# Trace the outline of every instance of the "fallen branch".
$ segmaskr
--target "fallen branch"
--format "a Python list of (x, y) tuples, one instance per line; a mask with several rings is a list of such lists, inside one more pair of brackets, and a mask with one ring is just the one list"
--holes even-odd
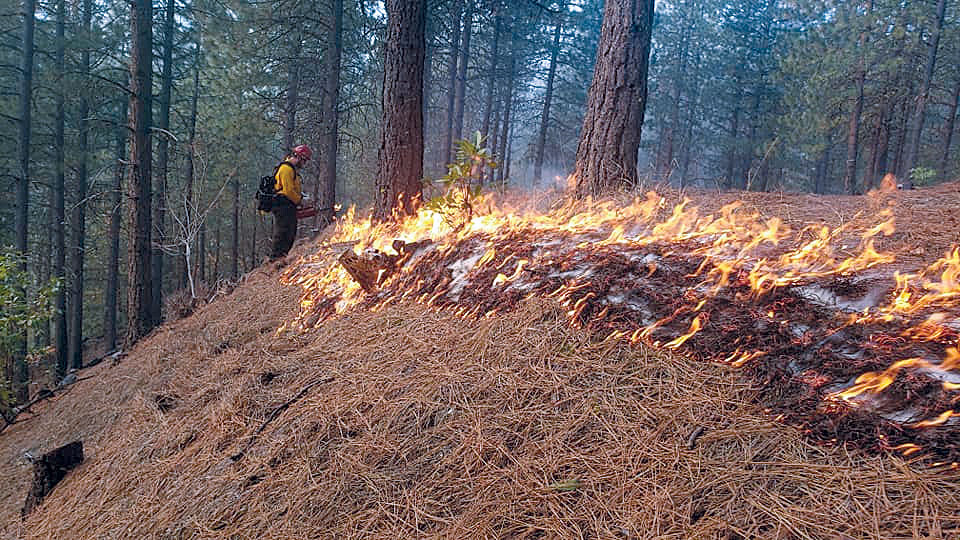
[(230, 456), (230, 459), (235, 462), (243, 458), (245, 454), (254, 444), (259, 434), (263, 432), (265, 428), (283, 412), (293, 404), (303, 398), (310, 390), (319, 385), (333, 381), (335, 377), (328, 377), (316, 380), (310, 383), (291, 399), (274, 409), (252, 435), (248, 441), (239, 452)]
[(432, 240), (428, 239), (419, 242), (407, 243), (401, 240), (394, 240), (392, 246), (396, 254), (389, 254), (373, 249), (364, 250), (363, 254), (357, 255), (351, 248), (344, 251), (340, 256), (338, 261), (366, 293), (374, 293), (378, 286), (407, 262), (416, 251), (431, 244)]

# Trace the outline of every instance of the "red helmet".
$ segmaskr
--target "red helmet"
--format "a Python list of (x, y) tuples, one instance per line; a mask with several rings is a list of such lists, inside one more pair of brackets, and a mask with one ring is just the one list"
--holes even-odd
[(306, 145), (297, 145), (293, 150), (293, 155), (300, 158), (304, 160), (309, 160), (312, 156), (312, 152), (310, 148)]

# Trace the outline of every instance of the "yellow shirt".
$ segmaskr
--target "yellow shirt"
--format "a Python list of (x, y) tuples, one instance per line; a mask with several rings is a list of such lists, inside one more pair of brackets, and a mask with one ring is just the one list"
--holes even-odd
[(285, 162), (278, 169), (275, 175), (276, 182), (275, 187), (276, 192), (285, 196), (295, 205), (299, 205), (301, 201), (302, 197), (301, 178), (292, 164)]

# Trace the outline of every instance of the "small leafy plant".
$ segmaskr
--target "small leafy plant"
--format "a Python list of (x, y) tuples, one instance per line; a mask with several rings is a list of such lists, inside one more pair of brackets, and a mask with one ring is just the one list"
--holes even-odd
[(924, 167), (916, 167), (910, 171), (913, 183), (917, 186), (928, 186), (933, 184), (937, 177), (937, 171), (933, 169)]
[[(59, 284), (55, 279), (36, 290), (32, 296), (23, 292), (29, 290), (29, 275), (20, 269), (21, 256), (10, 252), (0, 251), (0, 365), (14, 361), (19, 343), (27, 329), (37, 330), (48, 321), (53, 312), (52, 299), (58, 290)], [(4, 380), (3, 374), (7, 370), (0, 370), (0, 409), (5, 409), (12, 402), (11, 381)]]
[(475, 205), (481, 195), (483, 175), (486, 168), (495, 169), (498, 165), (489, 149), (484, 147), (485, 139), (477, 130), (471, 138), (456, 141), (457, 150), (455, 161), (447, 165), (447, 174), (437, 181), (444, 186), (444, 193), (427, 201), (425, 207), (441, 215), (446, 223), (455, 230), (459, 230), (472, 219)]

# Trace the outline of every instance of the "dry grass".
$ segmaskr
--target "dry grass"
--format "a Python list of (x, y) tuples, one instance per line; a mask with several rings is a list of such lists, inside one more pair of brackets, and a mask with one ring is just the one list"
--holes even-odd
[[(305, 334), (277, 334), (277, 328), (295, 315), (300, 290), (277, 286), (276, 274), (254, 273), (243, 287), (145, 339), (119, 366), (98, 365), (95, 377), (39, 409), (36, 417), (0, 435), (0, 475), (17, 480), (0, 491), (6, 536), (31, 538), (453, 538), (939, 539), (960, 537), (960, 472), (920, 468), (898, 459), (812, 445), (797, 430), (778, 424), (755, 405), (756, 394), (736, 371), (638, 348), (598, 343), (572, 328), (554, 304), (532, 301), (516, 312), (478, 321), (459, 319), (412, 304), (395, 305), (377, 313), (353, 311)], [(78, 436), (83, 437), (89, 460), (70, 474), (23, 525), (15, 517), (28, 483), (27, 467), (17, 462), (18, 452), (32, 445), (45, 450)], [(279, 406), (290, 404), (254, 438), (255, 433)], [(162, 394), (174, 407), (163, 413), (156, 398)], [(229, 457), (247, 448), (238, 462)], [(313, 384), (300, 400), (289, 401)]]
[[(266, 316), (256, 310), (224, 317), (211, 305), (156, 345), (153, 354), (177, 357), (162, 391), (179, 399), (175, 408), (163, 415), (149, 390), (128, 401), (122, 420), (96, 447), (89, 462), (68, 477), (20, 532), (27, 538), (293, 538), (484, 538), (949, 538), (960, 532), (960, 474), (913, 469), (895, 458), (857, 455), (809, 445), (797, 431), (773, 423), (751, 404), (753, 394), (731, 370), (589, 341), (568, 327), (564, 317), (550, 305), (534, 303), (514, 314), (478, 322), (459, 320), (409, 304), (374, 313), (352, 313), (308, 335), (274, 337)], [(273, 410), (315, 380), (330, 378), (271, 422), (240, 461), (229, 460)], [(703, 433), (689, 449), (690, 434), (702, 427)], [(178, 347), (195, 341), (193, 351)]]

